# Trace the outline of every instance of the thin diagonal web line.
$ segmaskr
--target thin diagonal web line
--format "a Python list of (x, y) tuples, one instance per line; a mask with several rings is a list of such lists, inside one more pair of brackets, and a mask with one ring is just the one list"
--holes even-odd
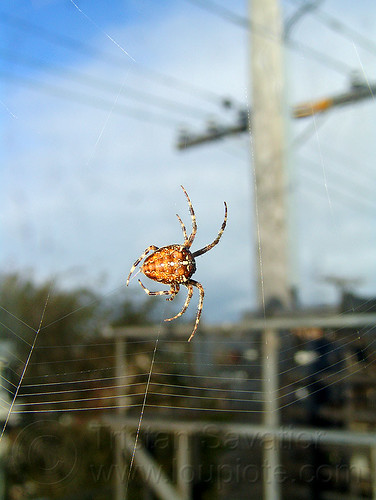
[(133, 61), (135, 62), (135, 60), (121, 45), (104, 30), (90, 17), (72, 0), (70, 0), (70, 1), (77, 10), (85, 17), (98, 29), (113, 43), (128, 57)]
[(159, 329), (152, 356), (150, 368), (146, 385), (145, 392), (142, 405), (138, 424), (136, 432), (134, 445), (130, 462), (126, 487), (126, 492), (127, 492), (134, 460), (140, 432), (144, 412), (146, 405), (146, 401), (150, 384), (152, 374), (159, 340), (160, 329)]
[(0, 442), (1, 442), (10, 418), (13, 408), (21, 386), (25, 375), (33, 352), (41, 329), (46, 310), (47, 306), (50, 296), (50, 291), (49, 291), (46, 298), (38, 328), (35, 333), (34, 339), (32, 344), (27, 358), (23, 369), (14, 395), (5, 420), (0, 436)]

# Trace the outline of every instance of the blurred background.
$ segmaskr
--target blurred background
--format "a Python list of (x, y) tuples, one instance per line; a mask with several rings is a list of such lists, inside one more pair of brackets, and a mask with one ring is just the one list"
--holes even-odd
[[(2, 220), (0, 311), (1, 422), (0, 499), (152, 498), (201, 499), (249, 498), (250, 487), (257, 498), (376, 498), (374, 349), (373, 338), (376, 317), (375, 232), (375, 106), (376, 6), (372, 1), (306, 0), (247, 0), (110, 1), (37, 0), (26, 3), (17, 0), (0, 6), (0, 115), (3, 141), (1, 178)], [(177, 212), (190, 230), (189, 210), (180, 185), (186, 188), (196, 213), (198, 229), (193, 252), (214, 240), (223, 221), (223, 200), (229, 205), (228, 225), (219, 245), (197, 260), (196, 278), (205, 288), (203, 316), (193, 343), (187, 344), (197, 310), (197, 291), (186, 314), (167, 326), (163, 318), (174, 316), (185, 301), (185, 288), (171, 304), (160, 297), (147, 297), (134, 279), (126, 289), (125, 281), (132, 263), (150, 245), (160, 246), (184, 242)], [(151, 291), (165, 288), (144, 278)]]

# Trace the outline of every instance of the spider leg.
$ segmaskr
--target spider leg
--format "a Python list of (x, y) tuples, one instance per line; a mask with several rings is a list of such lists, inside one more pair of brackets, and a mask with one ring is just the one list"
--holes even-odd
[(176, 214), (177, 217), (180, 223), (183, 233), (184, 238), (184, 242), (186, 242), (188, 239), (187, 235), (186, 228), (183, 222), (178, 214)]
[(193, 292), (193, 287), (191, 284), (187, 284), (188, 292), (187, 298), (181, 311), (173, 317), (163, 320), (166, 321), (171, 321), (181, 316), (187, 309), (191, 299)]
[(174, 299), (178, 292), (179, 292), (180, 288), (179, 284), (175, 283), (172, 283), (170, 287), (170, 288), (169, 292), (171, 296), (166, 299), (166, 300), (171, 301)]
[(197, 251), (192, 254), (194, 258), (201, 255), (205, 253), (215, 246), (216, 245), (217, 245), (223, 233), (226, 226), (227, 220), (227, 206), (226, 202), (224, 202), (225, 210), (225, 217), (219, 232), (216, 238), (212, 243)]
[(187, 199), (192, 221), (192, 232), (188, 239), (187, 237), (184, 242), (184, 246), (189, 249), (194, 240), (197, 230), (196, 216), (195, 215), (191, 201), (184, 187), (181, 184), (181, 187)]
[(154, 251), (158, 250), (158, 247), (154, 245), (152, 245), (145, 249), (145, 250), (141, 256), (137, 259), (131, 268), (126, 282), (126, 286), (128, 286), (130, 278), (135, 269), (138, 265), (145, 257), (150, 251)]
[(189, 280), (186, 285), (192, 285), (197, 287), (199, 291), (199, 301), (195, 324), (194, 328), (188, 340), (188, 342), (190, 342), (194, 336), (198, 326), (200, 319), (202, 311), (203, 306), (204, 292), (203, 286), (198, 282), (194, 280)]
[[(155, 291), (151, 291), (144, 286), (140, 280), (138, 280), (139, 283), (146, 293), (150, 296), (169, 295), (173, 295), (173, 297), (175, 296), (177, 292), (174, 293), (171, 286), (171, 289), (169, 290)], [(173, 300), (171, 299), (166, 299), (169, 300)]]

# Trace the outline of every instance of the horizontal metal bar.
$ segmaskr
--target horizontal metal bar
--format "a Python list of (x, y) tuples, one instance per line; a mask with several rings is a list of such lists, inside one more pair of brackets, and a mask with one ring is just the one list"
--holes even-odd
[[(355, 432), (344, 430), (323, 429), (292, 427), (285, 427), (271, 428), (262, 425), (216, 423), (201, 421), (173, 421), (155, 418), (151, 420), (143, 418), (142, 432), (156, 432), (177, 433), (181, 432), (193, 434), (208, 434), (212, 436), (224, 437), (225, 439), (249, 436), (260, 440), (265, 438), (272, 437), (284, 442), (297, 442), (321, 444), (331, 444), (372, 447), (376, 445), (376, 433), (372, 432)], [(139, 419), (128, 417), (122, 418), (107, 416), (102, 419), (103, 425), (108, 425), (117, 430), (122, 429), (137, 429), (139, 424)]]
[[(320, 315), (275, 317), (267, 318), (256, 318), (238, 323), (224, 323), (216, 325), (204, 325), (199, 328), (203, 333), (216, 335), (226, 337), (233, 339), (240, 335), (251, 331), (269, 329), (282, 330), (300, 328), (316, 327), (321, 328), (360, 328), (364, 327), (368, 328), (376, 326), (376, 314), (372, 313), (365, 314)], [(102, 330), (102, 335), (105, 337), (145, 338), (155, 338), (155, 326), (130, 326), (114, 328), (108, 326)], [(168, 337), (189, 337), (190, 330), (187, 324), (181, 324), (169, 325), (158, 325), (159, 338)]]

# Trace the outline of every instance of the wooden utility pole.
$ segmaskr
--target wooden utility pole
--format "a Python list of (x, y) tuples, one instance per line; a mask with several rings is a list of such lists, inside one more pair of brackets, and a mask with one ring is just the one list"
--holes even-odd
[(259, 300), (262, 307), (268, 308), (278, 303), (287, 309), (291, 304), (291, 292), (289, 279), (286, 187), (285, 168), (284, 107), (283, 56), (282, 58), (283, 33), (282, 22), (278, 0), (250, 0), (251, 46), (251, 72), (252, 106), (251, 122), (252, 132), (251, 141), (253, 161), (256, 211), (259, 282)]
[(264, 500), (280, 500), (280, 479), (279, 475), (280, 469), (280, 458), (279, 449), (280, 443), (274, 434), (277, 430), (279, 425), (278, 404), (278, 343), (279, 339), (277, 330), (266, 328), (263, 332), (263, 364), (262, 369), (263, 391), (264, 406), (263, 417), (263, 422), (266, 428), (270, 430), (270, 435), (265, 435), (263, 442), (264, 451), (262, 468)]
[[(291, 290), (289, 276), (286, 183), (285, 173), (284, 102), (283, 59), (282, 55), (283, 33), (281, 14), (279, 8), (279, 0), (250, 0), (251, 46), (251, 79), (252, 97), (251, 134), (255, 193), (256, 222), (257, 226), (258, 279), (259, 303), (266, 315), (273, 309), (287, 308), (291, 307)], [(280, 500), (279, 463), (279, 444), (273, 433), (279, 425), (278, 412), (278, 332), (265, 328), (263, 336), (263, 371), (264, 425), (272, 431), (271, 436), (264, 439), (263, 473), (264, 491), (264, 500)]]

